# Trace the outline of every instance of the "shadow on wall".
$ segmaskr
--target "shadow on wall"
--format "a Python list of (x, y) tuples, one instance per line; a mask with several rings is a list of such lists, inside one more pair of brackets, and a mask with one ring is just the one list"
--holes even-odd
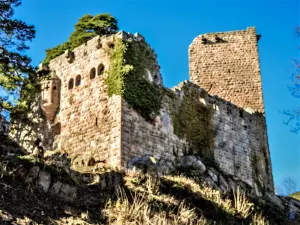
[(53, 133), (55, 133), (57, 129), (56, 127), (51, 128), (46, 119), (39, 105), (40, 97), (37, 97), (36, 102), (32, 103), (31, 112), (26, 114), (26, 113), (22, 114), (12, 115), (11, 124), (10, 137), (26, 150), (29, 153), (33, 153), (34, 150), (39, 146), (46, 150), (50, 149), (53, 141)]

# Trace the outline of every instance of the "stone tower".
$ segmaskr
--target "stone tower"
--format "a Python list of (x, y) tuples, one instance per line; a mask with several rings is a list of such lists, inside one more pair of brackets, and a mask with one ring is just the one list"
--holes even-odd
[(195, 38), (189, 48), (189, 66), (190, 78), (192, 82), (207, 90), (212, 95), (216, 95), (246, 110), (264, 112), (264, 107), (258, 53), (258, 49), (257, 45), (260, 35), (257, 35), (255, 27), (250, 27), (245, 30), (227, 32), (209, 33), (201, 35)]
[[(140, 34), (133, 35), (121, 31), (111, 36), (95, 37), (86, 43), (51, 60), (47, 67), (52, 79), (44, 81), (40, 104), (44, 114), (42, 120), (46, 126), (39, 126), (35, 135), (45, 143), (46, 149), (54, 149), (67, 153), (72, 160), (72, 169), (77, 170), (110, 167), (126, 170), (141, 162), (153, 162), (153, 158), (164, 171), (171, 171), (179, 160), (186, 154), (195, 154), (216, 164), (223, 173), (240, 179), (259, 194), (264, 190), (274, 191), (270, 155), (267, 136), (261, 85), (257, 45), (258, 38), (254, 27), (243, 31), (209, 34), (198, 36), (190, 46), (190, 67), (191, 81), (184, 81), (172, 89), (164, 88), (156, 54)], [(125, 62), (139, 72), (126, 74), (130, 79), (123, 83), (126, 87), (127, 95), (118, 93), (109, 94), (109, 89), (118, 82), (111, 82), (110, 72), (120, 61)], [(138, 109), (144, 109), (141, 105), (147, 105), (155, 98), (162, 98), (159, 110), (153, 117), (145, 117)], [(114, 58), (114, 53), (120, 50), (117, 43), (121, 40), (131, 46), (121, 60)], [(152, 82), (150, 92), (157, 90), (162, 93), (152, 96), (146, 90)], [(140, 99), (135, 105), (129, 99)], [(25, 134), (20, 137), (29, 137)]]

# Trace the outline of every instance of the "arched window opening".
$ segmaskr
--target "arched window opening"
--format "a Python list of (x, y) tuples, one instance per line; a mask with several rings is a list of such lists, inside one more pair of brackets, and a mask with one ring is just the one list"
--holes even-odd
[(57, 89), (55, 85), (53, 88), (53, 90), (56, 90)]
[(69, 90), (73, 88), (74, 86), (74, 79), (72, 78), (69, 80), (68, 87)]
[(90, 72), (90, 79), (94, 79), (96, 75), (96, 69), (94, 68), (92, 68)]
[(78, 86), (81, 84), (81, 76), (79, 75), (76, 76), (76, 81), (75, 85)]
[(105, 67), (103, 66), (105, 65), (101, 64), (98, 66), (98, 68), (97, 72), (98, 76), (103, 74), (104, 72)]

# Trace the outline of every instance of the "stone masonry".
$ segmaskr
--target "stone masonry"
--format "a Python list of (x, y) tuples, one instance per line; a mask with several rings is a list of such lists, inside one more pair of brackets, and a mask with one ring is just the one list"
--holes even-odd
[(53, 79), (50, 80), (50, 84), (46, 83), (50, 88), (44, 88), (43, 96), (52, 96), (47, 92), (55, 92), (59, 87), (61, 96), (55, 98), (60, 98), (60, 104), (55, 118), (52, 122), (52, 126), (56, 128), (56, 136), (53, 147), (66, 151), (73, 159), (75, 165), (80, 166), (101, 162), (111, 166), (116, 166), (120, 164), (120, 140), (121, 120), (121, 96), (115, 96), (108, 98), (106, 85), (104, 84), (105, 72), (109, 65), (109, 60), (107, 52), (113, 42), (113, 36), (101, 40), (99, 36), (87, 42), (87, 44), (78, 47), (72, 52), (67, 52), (51, 61), (49, 65), (52, 74), (55, 73), (55, 77), (60, 79), (61, 86), (57, 87), (53, 86)]
[(226, 174), (232, 175), (245, 182), (255, 189), (274, 191), (270, 156), (268, 144), (261, 86), (257, 46), (257, 36), (254, 27), (247, 30), (212, 34), (197, 37), (190, 46), (190, 71), (191, 81), (186, 81), (171, 89), (164, 88), (160, 77), (158, 82), (150, 77), (147, 81), (152, 82), (165, 90), (165, 94), (160, 114), (152, 121), (146, 121), (143, 117), (133, 110), (121, 96), (115, 95), (108, 97), (106, 85), (104, 81), (107, 76), (106, 72), (110, 65), (109, 55), (113, 48), (116, 38), (130, 38), (136, 41), (145, 40), (139, 35), (126, 34), (122, 31), (117, 34), (106, 37), (96, 37), (84, 44), (52, 60), (49, 65), (51, 79), (43, 83), (43, 89), (41, 107), (54, 135), (52, 148), (67, 152), (75, 166), (93, 166), (98, 163), (102, 165), (125, 170), (128, 166), (128, 162), (135, 157), (151, 156), (157, 160), (165, 160), (174, 163), (178, 162), (182, 156), (186, 154), (190, 145), (185, 138), (179, 138), (174, 132), (174, 116), (182, 103), (185, 90), (189, 90), (197, 95), (200, 103), (212, 109), (212, 117), (213, 147), (212, 151), (215, 163)]
[[(263, 188), (273, 191), (273, 182), (269, 151), (264, 120), (260, 113), (249, 113), (229, 102), (215, 96), (209, 95), (205, 90), (187, 80), (172, 89), (176, 95), (172, 105), (180, 105), (185, 88), (199, 94), (199, 101), (207, 107), (211, 107), (213, 112), (213, 133), (215, 134), (214, 143), (214, 159), (218, 166), (224, 173), (237, 177), (252, 187), (259, 190)], [(172, 161), (180, 159), (188, 149), (188, 143), (184, 140), (178, 138), (173, 132), (173, 126), (172, 115), (177, 109), (165, 102), (166, 111), (162, 112), (158, 122), (151, 124), (146, 121), (134, 111), (127, 106), (126, 102), (123, 101), (122, 108), (122, 164), (125, 168), (127, 160), (135, 156), (140, 157), (146, 155), (150, 155), (157, 159), (168, 159)]]
[(257, 35), (255, 27), (250, 27), (245, 30), (229, 32), (215, 33), (208, 33), (195, 38), (189, 48), (189, 59), (190, 75), (191, 81), (208, 91), (212, 95), (216, 95), (233, 103), (234, 104), (247, 110), (252, 110), (260, 112), (264, 112), (264, 108), (260, 72), (257, 43), (260, 36)]

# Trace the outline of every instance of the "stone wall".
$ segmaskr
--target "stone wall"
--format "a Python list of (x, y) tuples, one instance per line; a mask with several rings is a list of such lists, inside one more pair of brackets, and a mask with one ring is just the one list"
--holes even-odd
[(137, 113), (131, 108), (128, 105), (124, 100), (122, 103), (122, 131), (121, 135), (122, 143), (122, 167), (125, 168), (127, 167), (127, 162), (134, 157), (153, 156), (157, 160), (164, 160), (175, 161), (177, 157), (181, 157), (188, 147), (188, 143), (184, 140), (179, 139), (177, 136), (168, 130), (169, 129), (158, 117), (156, 122), (150, 123), (146, 121), (142, 116)]
[(214, 159), (220, 169), (227, 174), (234, 175), (254, 188), (258, 185), (260, 189), (265, 188), (274, 191), (272, 174), (270, 156), (266, 132), (266, 124), (264, 115), (261, 113), (250, 113), (221, 98), (207, 94), (207, 92), (198, 86), (190, 82), (186, 81), (186, 82), (181, 83), (176, 87), (174, 89), (178, 96), (184, 96), (184, 89), (194, 89), (195, 93), (199, 92), (199, 99), (205, 106), (213, 108), (213, 117), (212, 119), (214, 139)]
[(45, 150), (49, 150), (52, 149), (52, 145), (54, 140), (54, 137), (51, 125), (46, 119), (42, 111), (41, 106), (41, 95), (36, 95), (35, 101), (31, 103), (30, 112), (21, 114), (15, 116), (11, 120), (11, 127), (9, 135), (10, 137), (29, 153), (33, 153), (39, 145), (41, 147)]
[(260, 112), (264, 112), (264, 108), (259, 63), (257, 42), (258, 38), (255, 27), (250, 27), (244, 30), (229, 32), (208, 33), (195, 38), (189, 48), (189, 63), (190, 77), (191, 81), (197, 84), (201, 87), (206, 90), (212, 95), (216, 95), (244, 109), (251, 109)]
[[(188, 81), (186, 81), (173, 88), (175, 97), (170, 100), (170, 96), (166, 95), (161, 116), (152, 123), (147, 122), (139, 115), (127, 106), (126, 102), (123, 101), (122, 108), (122, 166), (126, 168), (126, 162), (135, 157), (152, 156), (156, 159), (168, 160), (174, 162), (189, 151), (189, 144), (183, 139), (178, 138), (174, 133), (174, 123), (173, 119), (180, 105), (186, 90), (191, 91), (197, 95), (200, 102), (206, 106), (212, 108), (212, 131), (214, 135), (214, 145), (212, 149), (214, 160), (220, 170), (226, 174), (234, 176), (251, 186), (259, 191), (264, 190), (274, 191), (272, 173), (267, 138), (265, 128), (265, 119), (263, 113), (257, 113), (251, 114), (227, 101), (217, 97), (209, 95), (205, 90), (194, 84)], [(203, 151), (202, 154), (207, 154)], [(193, 118), (188, 119), (193, 120)]]
[(60, 95), (60, 104), (59, 109), (53, 122), (53, 126), (57, 128), (55, 137), (54, 148), (60, 149), (67, 152), (73, 159), (74, 165), (81, 166), (93, 165), (98, 162), (117, 167), (120, 163), (120, 145), (121, 141), (120, 137), (121, 123), (121, 96), (116, 96), (108, 97), (107, 91), (107, 87), (104, 82), (107, 75), (106, 71), (109, 65), (109, 53), (114, 36), (106, 38), (97, 37), (74, 49), (72, 53), (68, 52), (52, 60), (49, 65), (50, 70), (61, 80)]

